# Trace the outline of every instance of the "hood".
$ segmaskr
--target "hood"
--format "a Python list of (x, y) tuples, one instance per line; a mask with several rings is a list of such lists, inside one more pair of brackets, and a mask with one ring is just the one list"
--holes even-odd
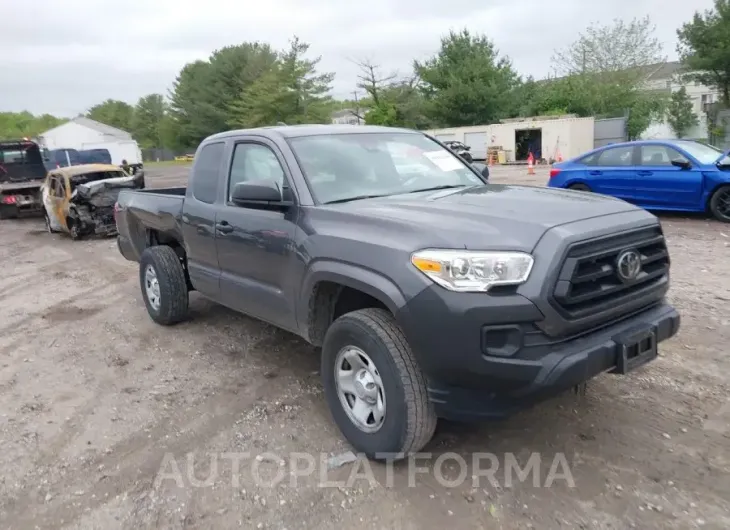
[(79, 184), (77, 187), (74, 194), (87, 199), (104, 191), (119, 189), (130, 188), (135, 187), (135, 177), (131, 176), (127, 177), (118, 177), (94, 181), (83, 184)]
[(713, 162), (717, 165), (718, 164), (725, 158), (730, 156), (730, 149), (729, 149), (725, 151)]
[[(363, 223), (379, 228), (373, 231), (381, 238), (385, 233), (389, 239), (400, 236), (412, 240), (415, 246), (444, 244), (448, 248), (487, 249), (498, 250), (502, 249), (531, 251), (546, 231), (563, 224), (629, 211), (637, 211), (637, 207), (618, 199), (584, 192), (546, 188), (504, 185), (487, 185), (460, 189), (419, 193), (364, 200), (341, 204), (324, 206), (319, 209), (361, 218)], [(367, 236), (363, 227), (363, 238)]]

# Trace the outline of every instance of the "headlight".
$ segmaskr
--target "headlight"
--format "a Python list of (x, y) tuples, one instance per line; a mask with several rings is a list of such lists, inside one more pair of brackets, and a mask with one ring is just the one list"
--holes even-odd
[(412, 254), (411, 263), (419, 270), (435, 282), (445, 288), (453, 291), (466, 292), (484, 292), (495, 286), (504, 285), (515, 285), (524, 283), (528, 278), (535, 259), (529, 254), (520, 252), (449, 250), (424, 250)]

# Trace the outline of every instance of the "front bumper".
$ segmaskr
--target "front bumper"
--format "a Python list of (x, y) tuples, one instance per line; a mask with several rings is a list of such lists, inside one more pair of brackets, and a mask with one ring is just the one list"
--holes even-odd
[[(428, 380), (428, 394), (440, 417), (456, 420), (469, 420), (504, 417), (568, 390), (604, 372), (615, 371), (623, 364), (621, 338), (629, 333), (652, 332), (657, 343), (674, 336), (679, 329), (680, 317), (674, 307), (662, 302), (580, 335), (557, 339), (546, 336), (535, 324), (540, 318), (540, 313), (530, 301), (518, 295), (508, 295), (500, 299), (492, 296), (494, 307), (472, 307), (457, 313), (441, 312), (444, 308), (433, 300), (427, 305), (418, 304), (418, 312), (411, 306), (398, 317), (411, 346)], [(652, 357), (640, 359), (637, 365), (650, 361)]]

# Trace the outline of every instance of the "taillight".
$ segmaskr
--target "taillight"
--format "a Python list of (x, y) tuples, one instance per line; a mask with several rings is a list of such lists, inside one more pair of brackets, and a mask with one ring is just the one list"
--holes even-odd
[(550, 178), (553, 178), (557, 176), (561, 171), (561, 169), (557, 168), (551, 168), (550, 173)]
[(2, 199), (2, 203), (10, 205), (15, 204), (17, 203), (17, 199), (16, 196), (4, 196)]

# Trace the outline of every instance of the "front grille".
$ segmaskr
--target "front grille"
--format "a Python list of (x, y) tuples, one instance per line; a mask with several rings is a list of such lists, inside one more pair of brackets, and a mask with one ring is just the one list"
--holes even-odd
[[(572, 320), (585, 317), (645, 297), (648, 303), (652, 303), (651, 295), (663, 287), (668, 279), (670, 261), (665, 241), (660, 226), (629, 232), (614, 236), (577, 243), (570, 247), (563, 263), (553, 296), (558, 309), (567, 318)], [(627, 281), (622, 280), (617, 269), (617, 260), (622, 253), (630, 249), (636, 250), (640, 256), (641, 270), (634, 280)]]

